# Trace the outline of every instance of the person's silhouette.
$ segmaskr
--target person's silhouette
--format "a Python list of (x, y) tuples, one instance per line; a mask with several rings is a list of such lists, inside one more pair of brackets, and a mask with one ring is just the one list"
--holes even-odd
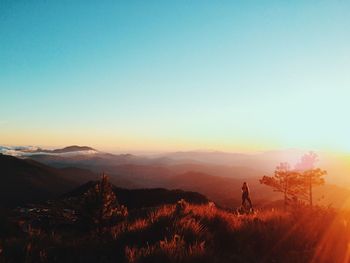
[(246, 182), (244, 182), (242, 188), (242, 207), (245, 207), (246, 200), (248, 202), (251, 209), (253, 208), (252, 205), (252, 204), (249, 194), (249, 188)]

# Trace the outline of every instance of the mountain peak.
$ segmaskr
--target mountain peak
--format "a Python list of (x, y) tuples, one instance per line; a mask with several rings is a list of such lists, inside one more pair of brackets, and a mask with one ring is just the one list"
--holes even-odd
[(58, 153), (70, 152), (81, 151), (98, 151), (93, 148), (88, 146), (82, 146), (74, 145), (70, 145), (72, 146), (68, 146), (61, 149), (56, 149), (51, 152)]

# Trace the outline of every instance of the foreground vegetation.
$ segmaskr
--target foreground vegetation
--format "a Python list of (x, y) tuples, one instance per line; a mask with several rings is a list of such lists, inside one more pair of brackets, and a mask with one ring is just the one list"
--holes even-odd
[(120, 205), (107, 176), (103, 175), (101, 180), (87, 184), (74, 194), (70, 194), (60, 199), (48, 201), (46, 205), (37, 205), (33, 208), (20, 208), (9, 213), (0, 224), (0, 262), (125, 262), (129, 263), (150, 262), (285, 262), (349, 262), (350, 250), (350, 215), (327, 208), (306, 206), (298, 202), (284, 210), (267, 210), (244, 214), (217, 208), (214, 203), (190, 204), (183, 199), (174, 204), (128, 210), (126, 206)]
[(280, 211), (262, 211), (248, 215), (241, 215), (216, 208), (212, 203), (205, 205), (191, 205), (181, 200), (177, 205), (167, 205), (156, 208), (131, 211), (125, 219), (113, 225), (97, 230), (81, 230), (76, 226), (64, 229), (52, 229), (48, 231), (33, 229), (26, 233), (20, 232), (2, 233), (0, 245), (0, 262), (348, 262), (349, 253), (348, 248), (350, 232), (349, 218), (346, 214), (339, 215), (330, 209), (312, 208), (298, 208), (288, 212)]

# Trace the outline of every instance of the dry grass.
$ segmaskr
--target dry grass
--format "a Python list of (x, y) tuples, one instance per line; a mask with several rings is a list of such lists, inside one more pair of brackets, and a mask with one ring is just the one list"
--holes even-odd
[(261, 211), (248, 215), (240, 215), (219, 209), (212, 205), (192, 205), (182, 202), (177, 205), (163, 206), (149, 211), (141, 216), (129, 216), (127, 220), (112, 227), (102, 236), (85, 233), (56, 232), (55, 234), (43, 232), (26, 236), (5, 239), (0, 242), (1, 251), (0, 262), (140, 262), (313, 262), (349, 262), (350, 215), (336, 212), (330, 209), (316, 208), (312, 209), (304, 208), (286, 212), (277, 210)]

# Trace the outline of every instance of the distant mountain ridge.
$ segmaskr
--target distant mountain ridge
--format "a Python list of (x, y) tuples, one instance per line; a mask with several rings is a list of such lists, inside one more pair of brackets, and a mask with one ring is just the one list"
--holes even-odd
[(93, 151), (97, 152), (98, 151), (93, 148), (88, 146), (84, 146), (72, 145), (73, 146), (68, 146), (61, 149), (47, 150), (39, 148), (33, 152), (53, 153), (66, 153), (71, 152), (88, 151)]
[[(0, 170), (1, 174), (0, 195), (0, 206), (11, 206), (29, 202), (35, 202), (52, 198), (69, 191), (89, 181), (98, 179), (100, 171), (105, 171), (109, 176), (111, 182), (119, 187), (136, 189), (141, 188), (154, 188), (179, 189), (201, 193), (222, 206), (235, 207), (240, 205), (241, 185), (243, 181), (247, 181), (250, 186), (252, 198), (254, 205), (263, 206), (281, 198), (279, 194), (258, 182), (263, 174), (256, 170), (251, 170), (252, 176), (246, 176), (250, 171), (246, 169), (238, 170), (233, 167), (231, 173), (242, 171), (235, 176), (222, 176), (226, 173), (231, 174), (222, 166), (202, 166), (197, 164), (168, 166), (138, 165), (131, 164), (113, 165), (114, 157), (112, 157), (110, 166), (104, 166), (105, 159), (98, 157), (83, 159), (81, 163), (75, 159), (74, 164), (81, 164), (77, 166), (66, 165), (59, 168), (55, 168), (31, 159), (23, 159), (0, 154)], [(315, 188), (315, 202), (340, 207), (345, 203), (350, 195), (350, 191), (345, 188), (328, 184)], [(147, 199), (147, 194), (142, 197)], [(122, 158), (130, 158), (129, 155)], [(86, 167), (87, 163), (91, 165)]]
[(51, 150), (47, 149), (43, 149), (39, 147), (29, 146), (0, 146), (0, 153), (2, 154), (15, 156), (20, 157), (30, 157), (38, 155), (46, 155), (65, 156), (95, 154), (99, 153), (98, 152), (97, 150), (91, 147), (85, 146), (81, 146), (73, 145), (71, 146), (66, 147), (59, 149), (55, 149)]
[[(1, 174), (0, 195), (0, 207), (12, 207), (29, 203), (35, 203), (47, 201), (48, 199), (65, 198), (81, 195), (94, 185), (99, 177), (96, 173), (86, 170), (80, 168), (68, 167), (60, 169), (54, 168), (29, 159), (21, 159), (11, 156), (0, 154), (0, 170)], [(184, 199), (192, 203), (202, 204), (208, 202), (208, 199), (202, 194), (190, 191), (160, 189), (162, 188), (152, 189), (129, 189), (113, 186), (113, 189), (117, 196), (121, 204), (128, 205), (129, 208), (138, 208), (162, 205), (162, 204), (175, 203), (180, 199)]]
[[(275, 200), (280, 197), (270, 189), (260, 185), (259, 180), (263, 175), (272, 175), (275, 168), (280, 162), (289, 161), (292, 167), (305, 152), (300, 150), (272, 151), (252, 154), (219, 152), (215, 151), (195, 151), (170, 153), (159, 155), (141, 156), (130, 154), (114, 154), (97, 151), (91, 147), (74, 145), (52, 151), (57, 153), (39, 151), (34, 147), (27, 149), (17, 146), (17, 150), (25, 154), (19, 157), (31, 159), (60, 170), (64, 168), (69, 170), (73, 167), (90, 171), (95, 174), (104, 171), (109, 175), (113, 184), (126, 188), (163, 188), (172, 189), (176, 188), (203, 193), (211, 199), (225, 206), (237, 206), (240, 202), (240, 189), (242, 181), (247, 181), (251, 186), (253, 197), (258, 204), (263, 204)], [(341, 204), (348, 193), (346, 186), (350, 185), (350, 177), (346, 176), (350, 168), (349, 164), (350, 157), (344, 156), (343, 157), (326, 155), (327, 159), (320, 156), (320, 167), (328, 171), (326, 178), (327, 188), (320, 187), (327, 190), (327, 197), (321, 202), (328, 204)], [(337, 184), (341, 193), (338, 198), (330, 192), (336, 192)], [(317, 198), (322, 199), (321, 190)], [(80, 180), (81, 184), (88, 180)], [(208, 185), (208, 181), (213, 182)]]
[[(27, 147), (23, 146), (0, 146), (0, 153), (26, 158), (30, 158), (46, 164), (60, 168), (74, 166), (93, 170), (120, 165), (141, 165), (165, 167), (179, 165), (195, 165), (204, 167), (215, 166), (223, 172), (222, 176), (231, 176), (236, 177), (238, 168), (240, 170), (239, 175), (243, 170), (248, 171), (245, 176), (260, 176), (265, 173), (272, 173), (277, 165), (281, 162), (289, 162), (293, 167), (307, 151), (303, 150), (293, 149), (269, 151), (253, 153), (236, 153), (216, 151), (187, 151), (148, 155), (120, 154), (113, 154), (99, 151), (89, 146), (83, 146), (73, 145), (61, 149), (47, 150), (31, 146)], [(320, 161), (319, 166), (328, 171), (327, 180), (332, 183), (350, 186), (350, 155), (338, 155), (324, 152), (318, 153)]]
[(73, 168), (57, 169), (29, 159), (21, 159), (11, 156), (0, 154), (0, 206), (12, 206), (30, 202), (37, 202), (56, 197), (61, 194), (68, 191), (81, 184), (81, 179), (86, 181), (96, 179), (97, 175), (90, 171), (78, 168)]

